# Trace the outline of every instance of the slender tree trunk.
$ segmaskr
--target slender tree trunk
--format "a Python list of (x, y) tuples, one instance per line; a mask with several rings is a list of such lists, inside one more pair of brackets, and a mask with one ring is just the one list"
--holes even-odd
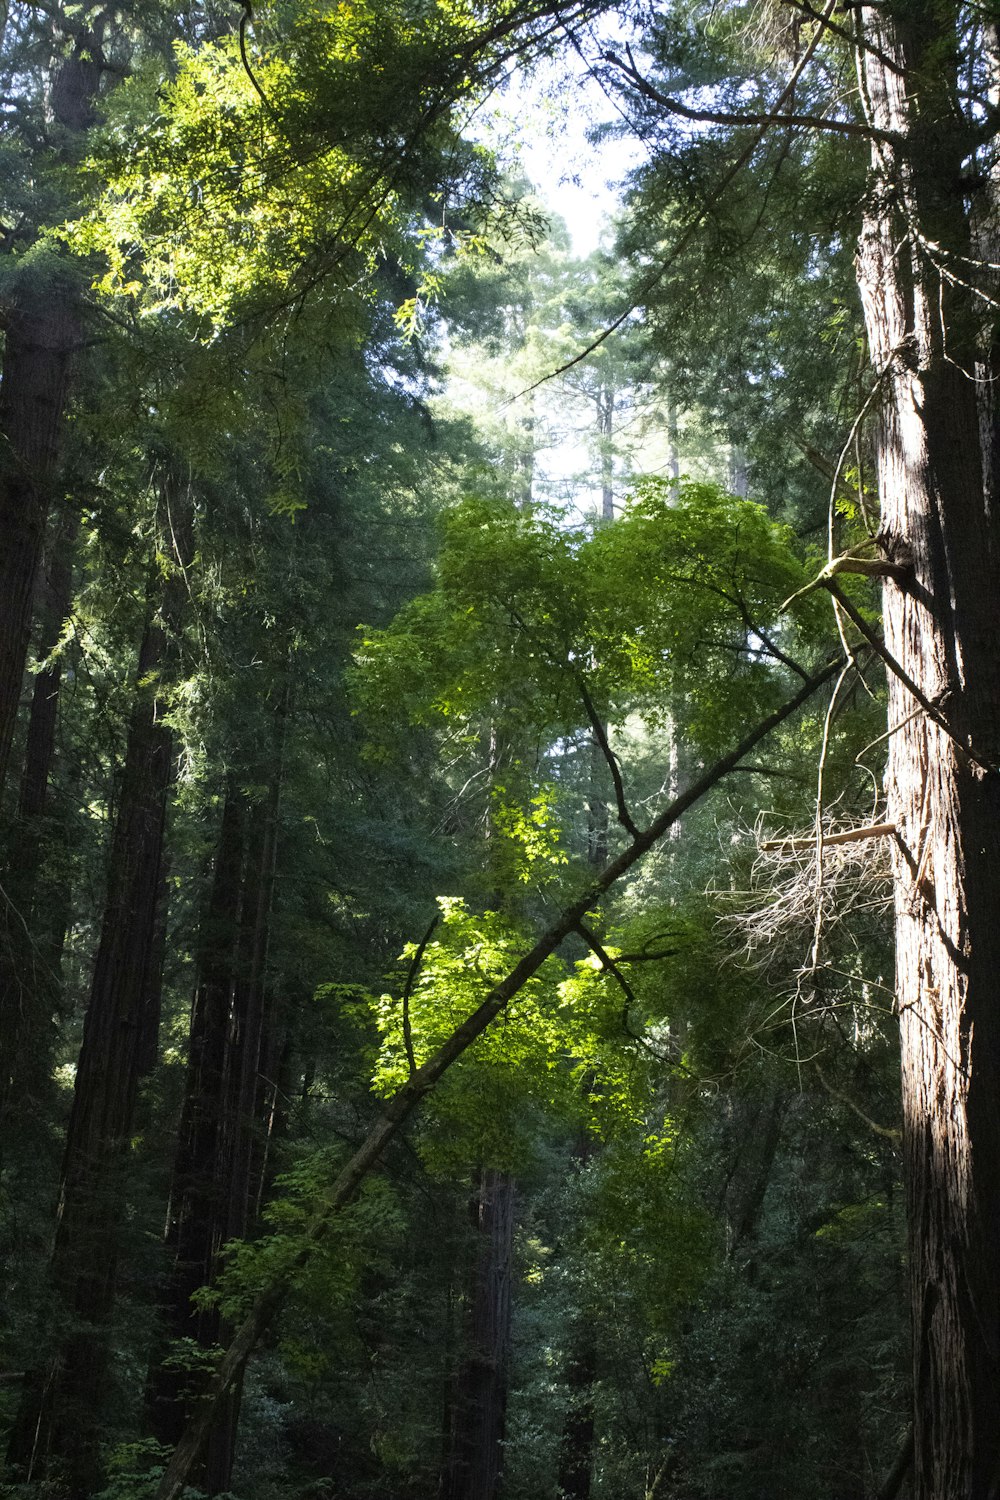
[[(257, 1221), (267, 1173), (268, 1148), (275, 1126), (274, 1074), (284, 1043), (274, 1015), (274, 993), (268, 982), (267, 959), (273, 906), (287, 693), (275, 715), (274, 749), (264, 804), (248, 805), (233, 776), (228, 781), (209, 905), (202, 923), (199, 976), (192, 1013), (189, 1062), (167, 1231), (172, 1268), (164, 1296), (164, 1344), (148, 1379), (147, 1394), (154, 1433), (164, 1443), (177, 1443), (198, 1398), (198, 1376), (163, 1362), (173, 1340), (187, 1338), (209, 1352), (232, 1334), (215, 1309), (196, 1309), (191, 1302), (192, 1292), (215, 1281), (221, 1246), (251, 1233)], [(199, 1486), (212, 1495), (230, 1490), (242, 1392), (240, 1380), (221, 1405), (200, 1465)]]
[[(590, 1500), (594, 1455), (595, 1422), (593, 1390), (597, 1372), (597, 1351), (592, 1319), (586, 1306), (577, 1306), (569, 1332), (565, 1376), (568, 1399), (568, 1406), (560, 1441), (558, 1487), (562, 1500)], [(573, 1146), (573, 1168), (578, 1173), (585, 1170), (594, 1153), (595, 1141), (585, 1130), (581, 1129)], [(582, 1087), (588, 1091), (594, 1084), (590, 1075)]]
[(601, 386), (598, 401), (599, 450), (600, 454), (602, 489), (601, 517), (606, 523), (614, 520), (614, 451), (613, 447), (614, 431), (615, 391), (609, 379), (606, 375)]
[[(48, 1089), (54, 1036), (52, 1023), (57, 997), (56, 971), (63, 924), (36, 921), (36, 909), (47, 904), (39, 895), (39, 882), (43, 875), (46, 812), (55, 741), (62, 658), (36, 674), (27, 729), (17, 811), (11, 838), (11, 851), (3, 881), (4, 899), (0, 919), (0, 1141), (7, 1138), (11, 1129), (40, 1116), (42, 1099)], [(75, 517), (67, 516), (56, 530), (40, 594), (37, 655), (44, 661), (57, 645), (70, 604), (72, 584), (72, 550), (77, 527)]]
[(507, 1173), (483, 1170), (470, 1206), (475, 1237), (470, 1293), (467, 1304), (464, 1357), (458, 1371), (448, 1456), (441, 1489), (442, 1500), (496, 1500), (500, 1486), (507, 1397), (510, 1346), (514, 1205), (514, 1185)]
[(885, 389), (878, 442), (883, 548), (890, 561), (913, 568), (910, 584), (886, 583), (884, 606), (886, 646), (924, 705), (898, 673), (890, 674), (888, 800), (897, 832), (896, 877), (897, 996), (900, 1018), (913, 1332), (916, 1500), (994, 1500), (1000, 1493), (1000, 1281), (1000, 1007), (996, 1002), (1000, 954), (1000, 548), (996, 494), (986, 491), (975, 374), (980, 310), (952, 266), (968, 266), (972, 244), (961, 173), (970, 148), (957, 102), (958, 8), (932, 0), (909, 0), (862, 12), (874, 49), (860, 53), (860, 81), (874, 124), (896, 136), (877, 143), (858, 266), (871, 352)]
[(232, 776), (228, 782), (222, 813), (215, 867), (208, 907), (201, 922), (197, 981), (192, 1011), (185, 1093), (177, 1144), (166, 1235), (171, 1267), (164, 1290), (162, 1313), (164, 1345), (150, 1373), (147, 1392), (152, 1431), (161, 1443), (176, 1444), (189, 1415), (192, 1374), (164, 1361), (173, 1340), (186, 1338), (207, 1349), (219, 1340), (217, 1312), (193, 1306), (191, 1298), (195, 1290), (212, 1282), (222, 1231), (227, 1186), (222, 1149), (233, 996), (236, 980), (244, 831), (244, 818), (239, 790)]

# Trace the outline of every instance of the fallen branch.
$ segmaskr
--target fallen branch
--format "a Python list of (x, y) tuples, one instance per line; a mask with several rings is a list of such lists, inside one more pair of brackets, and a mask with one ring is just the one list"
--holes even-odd
[[(822, 833), (822, 846), (846, 844), (866, 839), (895, 835), (896, 825), (891, 821), (833, 833)], [(805, 851), (816, 847), (817, 839), (815, 834), (811, 836), (771, 840), (761, 843), (760, 847), (761, 851)]]
[(235, 1333), (166, 1468), (154, 1500), (180, 1500), (214, 1426), (220, 1407), (242, 1376), (246, 1363), (335, 1221), (338, 1212), (349, 1203), (419, 1102), (433, 1089), (452, 1064), (467, 1051), (570, 933), (578, 932), (587, 915), (613, 885), (637, 863), (689, 809), (695, 805), (744, 759), (761, 741), (782, 724), (841, 669), (839, 659), (824, 666), (789, 699), (760, 722), (738, 744), (660, 811), (652, 823), (594, 877), (582, 896), (564, 909), (503, 979), (490, 990), (480, 1005), (383, 1105), (380, 1118), (324, 1195), (323, 1205), (305, 1229), (302, 1246), (280, 1276), (264, 1287)]

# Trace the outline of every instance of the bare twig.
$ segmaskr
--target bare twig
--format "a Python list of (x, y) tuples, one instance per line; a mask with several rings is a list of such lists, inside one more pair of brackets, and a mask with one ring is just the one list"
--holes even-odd
[(813, 1065), (820, 1082), (826, 1092), (834, 1099), (848, 1108), (875, 1133), (898, 1143), (902, 1137), (902, 1131), (897, 1127), (884, 1126), (869, 1115), (849, 1096), (831, 1084), (823, 1071), (818, 1057), (814, 1057)]

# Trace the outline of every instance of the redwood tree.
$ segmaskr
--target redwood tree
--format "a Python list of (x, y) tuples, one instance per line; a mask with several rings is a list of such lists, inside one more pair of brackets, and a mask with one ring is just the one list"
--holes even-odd
[(858, 50), (860, 88), (873, 125), (885, 133), (873, 141), (870, 187), (858, 255), (858, 276), (873, 363), (884, 388), (877, 438), (883, 555), (906, 570), (884, 584), (885, 643), (890, 657), (888, 799), (895, 826), (897, 999), (900, 1014), (914, 1357), (915, 1466), (917, 1500), (975, 1500), (1000, 1494), (1000, 1284), (1000, 1014), (995, 993), (1000, 963), (1000, 522), (995, 477), (995, 375), (984, 359), (983, 327), (995, 321), (973, 227), (991, 187), (988, 170), (972, 179), (975, 148), (996, 123), (971, 120), (962, 107), (962, 43), (978, 32), (968, 7), (931, 0), (894, 0), (857, 13), (865, 25)]

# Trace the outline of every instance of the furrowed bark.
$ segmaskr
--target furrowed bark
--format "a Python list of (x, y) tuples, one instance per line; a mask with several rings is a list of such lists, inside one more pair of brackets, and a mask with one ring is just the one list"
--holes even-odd
[[(913, 1342), (915, 1500), (995, 1500), (1000, 1493), (1000, 1288), (1000, 1012), (996, 993), (1000, 959), (1000, 548), (992, 422), (983, 424), (983, 403), (996, 410), (995, 389), (975, 379), (983, 322), (995, 320), (973, 292), (975, 241), (962, 174), (972, 146), (961, 111), (956, 70), (965, 22), (957, 5), (908, 0), (858, 12), (878, 50), (861, 51), (859, 79), (874, 122), (898, 144), (877, 144), (857, 265), (872, 358), (886, 385), (877, 441), (882, 514), (880, 537), (887, 559), (912, 566), (912, 584), (885, 583), (885, 644), (903, 672), (889, 677), (888, 817), (896, 824), (896, 933)], [(919, 711), (907, 677), (934, 713)]]
[(289, 1295), (298, 1272), (303, 1270), (331, 1227), (339, 1210), (349, 1203), (419, 1102), (477, 1039), (613, 885), (642, 859), (676, 821), (727, 776), (760, 742), (787, 720), (841, 669), (837, 660), (820, 669), (786, 702), (760, 722), (739, 743), (662, 810), (652, 823), (594, 878), (580, 898), (564, 909), (502, 981), (491, 989), (479, 1007), (383, 1106), (381, 1117), (328, 1190), (322, 1208), (307, 1229), (302, 1246), (280, 1281), (275, 1281), (260, 1294), (220, 1362), (209, 1390), (181, 1439), (160, 1481), (155, 1500), (179, 1500), (196, 1466), (220, 1405), (240, 1379), (250, 1355)]

